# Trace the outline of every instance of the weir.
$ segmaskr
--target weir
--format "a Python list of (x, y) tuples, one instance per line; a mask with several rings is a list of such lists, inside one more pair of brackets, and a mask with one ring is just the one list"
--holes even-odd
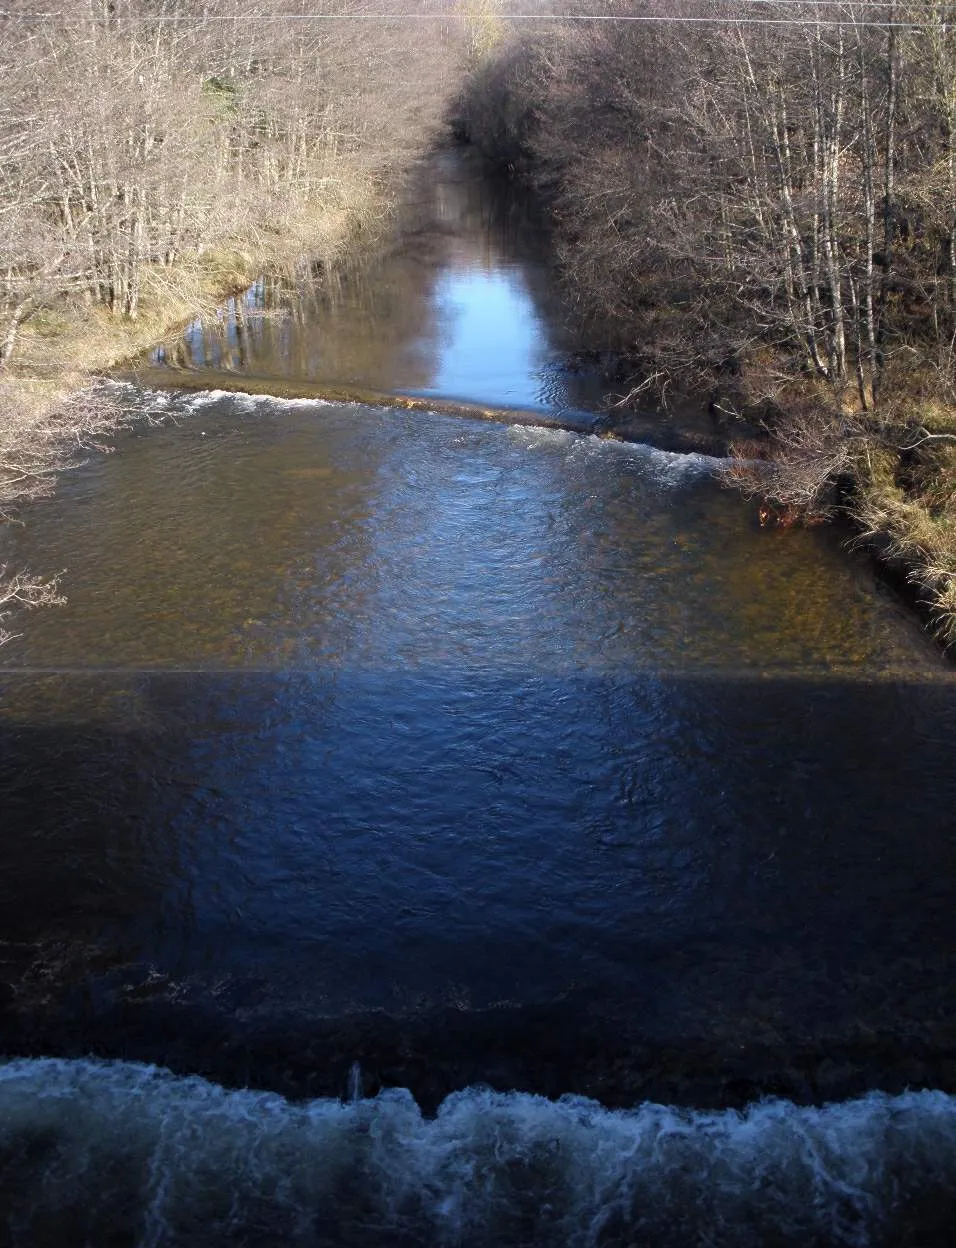
[(433, 1119), (424, 1119), (409, 1094), (395, 1090), (371, 1100), (289, 1103), (271, 1094), (224, 1091), (199, 1079), (181, 1080), (142, 1066), (17, 1061), (0, 1070), (0, 1092), (7, 1112), (0, 1122), (0, 1150), (30, 1150), (34, 1165), (8, 1164), (0, 1175), (0, 1189), (17, 1245), (43, 1243), (50, 1228), (67, 1228), (55, 1242), (72, 1246), (106, 1236), (113, 1243), (164, 1244), (336, 1245), (368, 1241), (370, 1230), (385, 1228), (391, 1245), (463, 1245), (480, 1248), (506, 1244), (587, 1246), (645, 1244), (655, 1248), (700, 1243), (743, 1248), (814, 1243), (889, 1245), (944, 1244), (951, 1223), (956, 1175), (956, 1101), (937, 1092), (878, 1095), (820, 1109), (798, 1109), (786, 1102), (766, 1102), (743, 1113), (687, 1113), (655, 1104), (616, 1114), (578, 1097), (555, 1101), (472, 1088), (447, 1099)]
[(328, 275), (305, 264), (297, 275), (263, 278), (232, 299), (213, 317), (194, 323), (183, 336), (161, 345), (116, 375), (139, 386), (241, 392), (291, 399), (313, 399), (409, 409), (618, 437), (675, 452), (726, 455), (732, 442), (739, 447), (758, 437), (743, 421), (718, 423), (698, 400), (672, 399), (668, 406), (623, 404), (602, 378), (611, 360), (581, 348), (555, 277), (544, 224), (534, 203), (473, 154), (460, 149), (438, 153), (413, 180), (392, 232), (369, 254)]

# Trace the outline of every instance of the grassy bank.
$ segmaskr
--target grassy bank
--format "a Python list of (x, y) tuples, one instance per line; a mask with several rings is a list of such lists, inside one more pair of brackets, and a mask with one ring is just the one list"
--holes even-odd
[[(294, 219), (287, 212), (282, 228), (231, 241), (209, 251), (181, 258), (167, 266), (143, 269), (137, 318), (68, 296), (50, 300), (19, 329), (17, 349), (0, 373), (0, 523), (17, 522), (25, 503), (53, 492), (62, 473), (81, 464), (91, 454), (110, 450), (110, 437), (126, 422), (125, 413), (95, 386), (98, 378), (180, 331), (197, 318), (211, 316), (227, 297), (245, 288), (263, 272), (289, 272), (304, 262), (329, 268), (344, 260), (354, 249), (370, 245), (385, 226), (396, 187), (396, 171), (388, 178), (338, 179), (340, 193), (332, 201), (299, 205)], [(0, 646), (14, 635), (3, 623), (26, 609), (63, 603), (58, 579), (27, 569), (8, 569), (0, 559)]]
[(298, 206), (296, 218), (285, 217), (282, 229), (244, 239), (237, 238), (208, 251), (180, 258), (165, 267), (146, 266), (141, 274), (139, 306), (136, 318), (68, 295), (49, 301), (19, 328), (17, 348), (0, 374), (0, 514), (13, 515), (18, 504), (50, 489), (58, 471), (75, 460), (75, 453), (96, 444), (122, 417), (90, 389), (93, 380), (176, 333), (198, 317), (211, 316), (228, 296), (245, 288), (261, 273), (290, 271), (303, 262), (328, 268), (378, 234), (388, 213), (392, 187), (381, 181), (340, 180), (341, 192), (335, 200)]
[[(170, 0), (159, 7), (146, 0), (91, 0), (88, 6), (25, 0), (0, 16), (0, 343), (0, 517), (10, 521), (28, 499), (50, 492), (59, 473), (105, 442), (122, 418), (90, 384), (92, 379), (206, 313), (262, 272), (327, 267), (380, 232), (403, 176), (434, 142), (466, 44), (466, 29), (454, 19), (432, 25), (426, 41), (393, 0), (384, 0), (374, 21), (356, 20), (347, 3), (288, 0), (280, 17), (250, 11), (237, 0)], [(0, 578), (0, 623), (18, 608), (56, 600), (56, 585), (24, 570), (2, 570)]]
[(859, 6), (844, 4), (824, 21), (812, 6), (767, 7), (770, 24), (749, 22), (742, 7), (700, 8), (690, 3), (667, 16), (710, 18), (705, 24), (552, 24), (499, 41), (470, 78), (454, 112), (457, 132), (534, 188), (547, 207), (568, 295), (586, 338), (614, 352), (621, 400), (697, 398), (732, 445), (739, 421), (766, 432), (764, 461), (729, 466), (726, 479), (757, 500), (766, 522), (787, 524), (849, 514), (872, 549), (910, 582), (945, 644), (956, 641), (956, 35), (938, 11), (901, 5), (879, 25)]

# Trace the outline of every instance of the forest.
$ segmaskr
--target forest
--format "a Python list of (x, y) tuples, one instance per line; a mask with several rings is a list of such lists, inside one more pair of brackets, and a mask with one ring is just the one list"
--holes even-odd
[(547, 203), (567, 290), (593, 341), (615, 348), (624, 401), (666, 401), (699, 395), (731, 437), (741, 417), (767, 431), (765, 462), (731, 462), (724, 478), (764, 501), (763, 514), (785, 524), (849, 512), (859, 534), (912, 588), (947, 641), (956, 635), (956, 44), (951, 4), (880, 1), (631, 6), (611, 1), (600, 20), (527, 25), (496, 46), (469, 80), (455, 114), (458, 132), (535, 188)]

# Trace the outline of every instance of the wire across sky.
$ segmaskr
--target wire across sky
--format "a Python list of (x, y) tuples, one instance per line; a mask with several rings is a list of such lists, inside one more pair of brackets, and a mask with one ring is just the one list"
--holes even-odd
[[(511, 13), (496, 11), (492, 15), (503, 22), (628, 23), (666, 25), (861, 27), (885, 29), (924, 30), (931, 26), (947, 29), (952, 18), (956, 25), (956, 1), (928, 6), (927, 20), (897, 19), (892, 13), (903, 7), (898, 0), (795, 0), (789, 4), (776, 0), (727, 0), (727, 7), (772, 6), (777, 9), (792, 8), (802, 12), (809, 8), (823, 11), (821, 16), (736, 16), (726, 13), (700, 14), (629, 13)], [(349, 12), (241, 14), (201, 14), (109, 15), (109, 22), (124, 25), (156, 25), (169, 23), (199, 25), (214, 23), (241, 24), (331, 22), (407, 22), (412, 23), (466, 19), (467, 15), (451, 10), (407, 11), (394, 13), (362, 10)], [(54, 13), (19, 13), (0, 10), (0, 19), (35, 24), (81, 26), (97, 19), (91, 15), (70, 15)], [(878, 16), (859, 17), (860, 11), (877, 10)], [(834, 15), (833, 10), (841, 10), (841, 16)]]

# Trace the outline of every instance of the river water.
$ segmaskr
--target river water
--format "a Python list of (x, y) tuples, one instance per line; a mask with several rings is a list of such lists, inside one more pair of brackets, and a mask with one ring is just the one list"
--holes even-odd
[[(536, 426), (533, 412), (589, 411), (594, 382), (563, 364), (570, 345), (526, 209), (447, 157), (417, 191), (435, 224), (329, 289), (306, 273), (165, 350), (198, 390), (113, 384), (116, 399), (149, 416), (2, 536), (0, 563), (63, 568), (67, 606), (18, 621), (23, 635), (0, 654), (0, 1041), (0, 1207), (9, 1244), (447, 1244), (949, 1244), (956, 1187), (956, 779), (952, 767), (956, 698), (951, 669), (898, 602), (826, 532), (760, 530), (748, 508), (715, 481), (713, 460)], [(527, 424), (241, 392), (243, 374), (260, 379), (283, 371), (293, 382), (326, 380), (525, 409)]]

